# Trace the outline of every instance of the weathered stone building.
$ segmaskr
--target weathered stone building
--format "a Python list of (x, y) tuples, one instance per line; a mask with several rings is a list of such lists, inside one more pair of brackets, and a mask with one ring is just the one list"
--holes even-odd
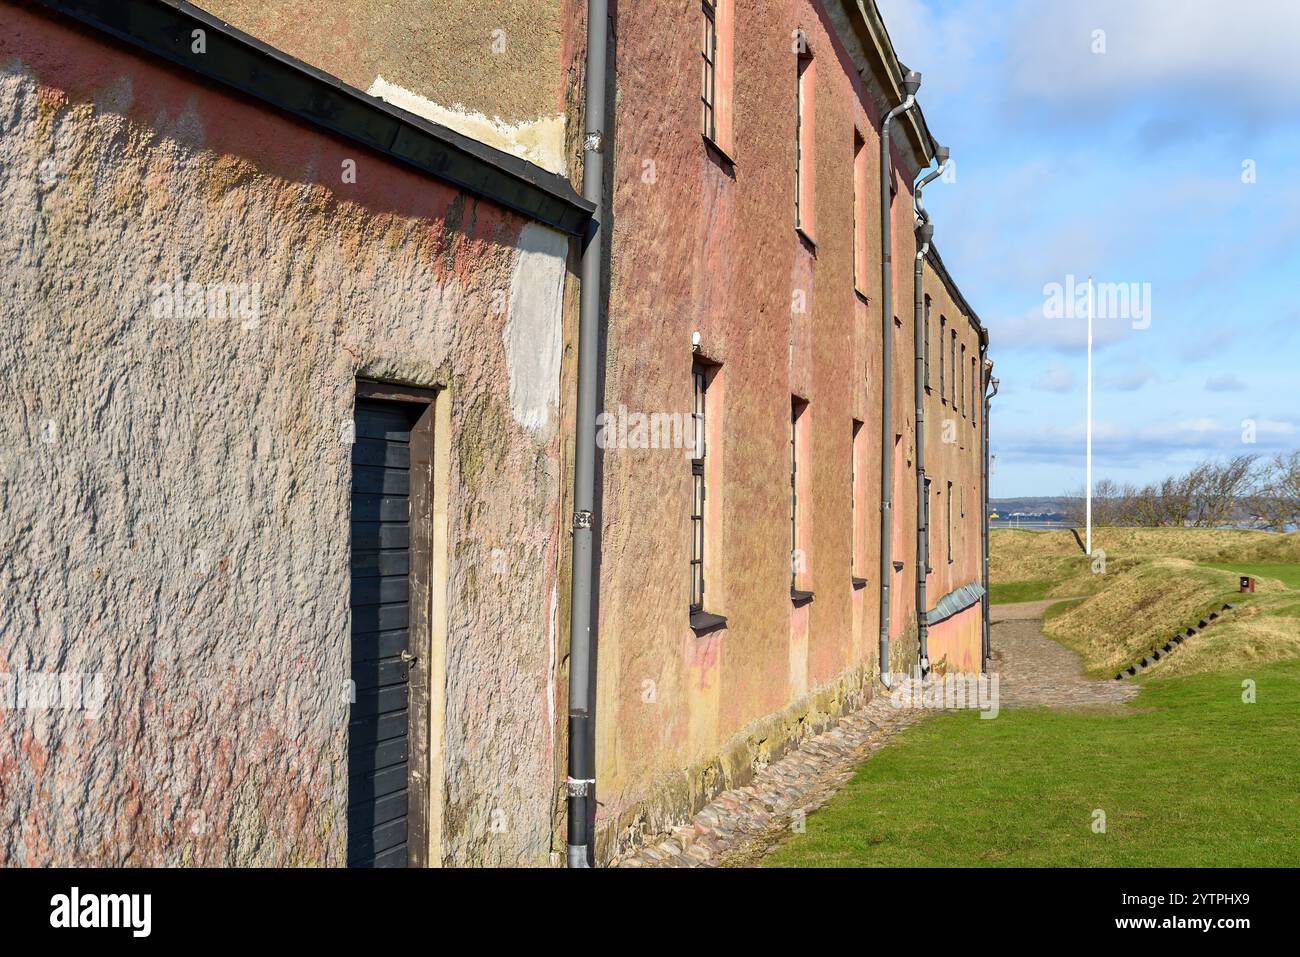
[[(613, 125), (613, 246), (604, 404), (643, 411), (692, 409), (692, 368), (707, 376), (702, 611), (727, 619), (721, 627), (692, 628), (690, 579), (692, 476), (688, 458), (673, 450), (607, 448), (603, 458), (597, 734), (599, 857), (649, 831), (662, 831), (718, 789), (742, 782), (753, 769), (878, 688), (880, 451), (882, 362), (879, 126), (883, 112), (900, 102), (903, 72), (870, 3), (837, 2), (716, 3), (717, 105), (713, 135), (701, 135), (699, 4), (620, 4), (616, 18), (617, 105)], [(914, 253), (911, 183), (933, 157), (934, 143), (918, 111), (900, 116), (893, 128), (893, 426), (896, 434), (892, 517), (894, 572), (889, 630), (896, 673), (915, 666), (916, 654), (912, 285)], [(952, 524), (932, 531), (932, 548), (954, 548), (932, 559), (929, 594), (934, 601), (980, 578), (979, 432), (937, 391), (927, 396), (931, 424), (951, 417), (954, 442), (933, 425), (928, 434), (935, 518), (954, 503)], [(967, 606), (937, 629), (936, 641), (952, 664), (979, 670), (978, 606)], [(929, 263), (926, 282), (962, 357), (982, 356), (980, 332)], [(792, 445), (797, 485), (791, 504)]]
[[(730, 0), (618, 5), (611, 16), (612, 113), (603, 137), (611, 200), (595, 213), (607, 244), (599, 424), (575, 421), (578, 240), (592, 209), (574, 193), (583, 165), (585, 2), (564, 0), (384, 4), (204, 0), (202, 12), (156, 0), (122, 4), (150, 15), (117, 22), (97, 4), (0, 2), (0, 144), (5, 337), (0, 346), (3, 381), (0, 652), (9, 672), (103, 674), (103, 717), (0, 707), (0, 860), (9, 863), (345, 863), (381, 852), (380, 792), (355, 787), (384, 773), (379, 747), (357, 754), (359, 703), (392, 680), (409, 703), (400, 763), (410, 812), (404, 842), (385, 849), (417, 864), (549, 864), (562, 853), (573, 435), (599, 425), (595, 733), (597, 861), (673, 823), (828, 721), (880, 691), (883, 350), (892, 349), (889, 672), (918, 663), (915, 355), (923, 352), (930, 559), (926, 582), (930, 662), (955, 671), (981, 669), (982, 424), (987, 338), (934, 249), (923, 257), (924, 342), (913, 336), (913, 183), (937, 149), (918, 107), (892, 124), (893, 334), (883, 342), (879, 150), (882, 115), (902, 101), (904, 72), (871, 0)], [(355, 664), (368, 636), (379, 636), (374, 675)], [(412, 663), (398, 664), (383, 636), (399, 636)]]
[[(365, 705), (375, 682), (351, 668), (361, 637), (400, 636), (408, 611), (413, 674), (428, 687), (428, 724), (412, 722), (410, 772), (416, 774), (417, 731), (436, 758), (421, 824), (436, 855), (461, 863), (549, 861), (556, 739), (557, 605), (562, 540), (561, 383), (570, 234), (589, 214), (566, 180), (357, 94), (223, 30), (219, 22), (164, 4), (0, 4), (0, 243), (4, 244), (0, 649), (7, 673), (103, 675), (103, 715), (6, 708), (0, 737), (0, 862), (192, 864), (344, 863), (365, 756), (349, 748), (349, 711)], [(360, 461), (378, 453), (376, 467), (410, 454), (395, 441), (390, 449), (355, 416), (366, 382), (401, 383), (426, 402), (424, 562), (400, 548), (365, 549), (364, 537), (405, 533), (368, 519), (386, 517), (410, 477), (379, 469)], [(407, 561), (427, 582), (425, 622), (415, 609), (379, 604), (360, 593), (405, 586), (405, 565), (365, 577), (361, 562)], [(508, 819), (510, 844), (482, 836)], [(257, 96), (235, 87), (256, 69)]]

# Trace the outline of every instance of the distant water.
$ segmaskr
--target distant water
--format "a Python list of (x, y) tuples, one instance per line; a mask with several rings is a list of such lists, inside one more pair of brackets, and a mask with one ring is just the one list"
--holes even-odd
[[(1018, 519), (1013, 517), (1004, 518), (1000, 517), (989, 522), (990, 528), (1017, 528), (1033, 530), (1058, 530), (1083, 527), (1068, 521)], [(1226, 525), (1218, 528), (1234, 528), (1249, 529), (1253, 527), (1245, 525)], [(1290, 526), (1284, 530), (1289, 533), (1300, 530), (1300, 526)], [(1098, 529), (1104, 526), (1093, 526)]]
[(1071, 522), (1063, 521), (1019, 519), (1012, 517), (1004, 518), (1000, 517), (990, 522), (990, 528), (1016, 528), (1040, 530), (1059, 530), (1074, 527)]

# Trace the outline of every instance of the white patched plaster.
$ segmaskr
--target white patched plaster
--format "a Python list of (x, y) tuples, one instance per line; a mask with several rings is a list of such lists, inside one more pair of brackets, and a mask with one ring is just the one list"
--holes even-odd
[(550, 439), (559, 402), (563, 298), (567, 237), (542, 225), (529, 223), (521, 231), (518, 243), (519, 251), (511, 283), (509, 314), (502, 333), (509, 373), (509, 392), (512, 413), (515, 419), (544, 441)]
[(459, 103), (446, 107), (410, 90), (405, 89), (378, 76), (367, 91), (370, 95), (430, 121), (445, 126), (482, 143), (516, 155), (553, 173), (562, 175), (566, 172), (565, 119), (562, 113), (510, 125), (499, 117), (491, 118), (480, 112), (472, 110)]

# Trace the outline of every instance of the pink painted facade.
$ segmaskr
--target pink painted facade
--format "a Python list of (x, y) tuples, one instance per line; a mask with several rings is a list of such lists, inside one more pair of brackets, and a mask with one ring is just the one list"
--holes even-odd
[[(730, 102), (725, 150), (701, 134), (699, 5), (618, 5), (617, 110), (613, 131), (613, 233), (604, 406), (653, 412), (691, 409), (691, 363), (705, 360), (716, 370), (710, 390), (704, 611), (727, 618), (724, 627), (693, 630), (688, 615), (692, 480), (689, 459), (675, 449), (609, 449), (603, 454), (597, 736), (600, 853), (604, 857), (676, 821), (718, 789), (744, 782), (754, 767), (875, 692), (878, 672), (881, 351), (878, 129), (883, 106), (899, 102), (897, 62), (879, 57), (881, 38), (850, 3), (735, 1), (732, 36), (719, 16), (720, 103)], [(913, 283), (912, 180), (930, 160), (931, 141), (921, 121), (894, 127), (894, 381), (893, 557), (904, 567), (891, 575), (892, 670), (904, 671), (917, 656)], [(927, 397), (929, 466), (936, 488), (953, 481), (954, 523), (933, 531), (929, 602), (980, 578), (980, 431), (958, 412), (949, 442), (939, 432), (939, 419), (952, 418), (936, 387)], [(980, 670), (979, 605), (936, 629), (945, 667)], [(969, 358), (981, 356), (978, 331), (928, 261), (925, 275)], [(810, 602), (791, 599), (791, 402), (798, 404), (794, 588), (813, 593)], [(855, 207), (866, 220), (855, 269)], [(864, 162), (855, 164), (855, 140), (861, 140)], [(796, 143), (803, 166), (796, 188)]]
[(929, 657), (938, 669), (941, 665), (943, 673), (958, 674), (979, 674), (983, 668), (980, 659), (982, 622), (981, 605), (976, 603), (953, 616), (930, 626), (928, 638)]

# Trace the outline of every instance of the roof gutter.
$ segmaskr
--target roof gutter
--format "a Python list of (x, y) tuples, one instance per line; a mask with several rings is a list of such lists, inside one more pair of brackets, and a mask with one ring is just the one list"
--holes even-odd
[(931, 243), (926, 258), (963, 314), (977, 334), (983, 347), (987, 348), (989, 342), (988, 333), (978, 316), (963, 295), (960, 289), (952, 278), (943, 261), (935, 244)]
[[(905, 97), (905, 79), (911, 72), (899, 59), (875, 0), (841, 0), (841, 6), (867, 58), (864, 78), (869, 75), (875, 86), (881, 91), (886, 103), (896, 103)], [(918, 168), (927, 166), (932, 162), (934, 145), (919, 104), (915, 105), (899, 122), (907, 138), (912, 157)]]
[[(183, 0), (34, 0), (40, 6), (65, 15), (124, 42), (368, 148), (388, 158), (573, 236), (581, 236), (596, 206), (578, 196), (567, 179), (384, 102), (278, 50)], [(203, 30), (203, 52), (195, 52), (194, 31)]]

